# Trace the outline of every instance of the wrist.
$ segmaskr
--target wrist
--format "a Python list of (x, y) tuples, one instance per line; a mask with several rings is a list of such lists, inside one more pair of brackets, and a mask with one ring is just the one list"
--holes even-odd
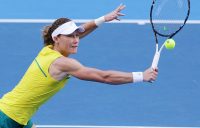
[(132, 72), (133, 77), (133, 81), (134, 83), (143, 82), (143, 72)]
[(101, 24), (105, 22), (105, 17), (103, 16), (101, 17), (100, 17), (94, 20), (94, 21), (96, 25), (96, 26), (100, 26)]

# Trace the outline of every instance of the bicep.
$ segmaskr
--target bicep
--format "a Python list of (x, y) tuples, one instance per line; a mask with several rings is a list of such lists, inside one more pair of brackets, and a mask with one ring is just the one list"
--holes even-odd
[(99, 70), (94, 68), (90, 68), (83, 65), (81, 63), (74, 59), (68, 58), (61, 58), (61, 59), (57, 61), (57, 66), (61, 72), (66, 72), (66, 73), (75, 77), (79, 79), (86, 80), (96, 81), (100, 81), (103, 82), (104, 78), (106, 75), (105, 71)]

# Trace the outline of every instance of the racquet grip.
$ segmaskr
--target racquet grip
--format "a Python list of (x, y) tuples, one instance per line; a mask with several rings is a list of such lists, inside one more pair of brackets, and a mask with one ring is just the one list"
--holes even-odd
[(160, 56), (160, 53), (158, 52), (156, 52), (154, 56), (152, 64), (152, 68), (155, 69), (157, 68)]

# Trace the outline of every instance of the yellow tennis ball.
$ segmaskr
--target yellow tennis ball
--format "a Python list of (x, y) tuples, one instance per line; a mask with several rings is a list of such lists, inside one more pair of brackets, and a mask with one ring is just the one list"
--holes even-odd
[(174, 49), (175, 45), (175, 41), (172, 39), (168, 39), (165, 41), (165, 45), (166, 49), (170, 50)]

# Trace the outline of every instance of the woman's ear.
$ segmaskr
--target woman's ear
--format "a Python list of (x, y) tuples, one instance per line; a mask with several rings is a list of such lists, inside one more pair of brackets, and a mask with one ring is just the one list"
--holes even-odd
[(58, 36), (56, 36), (54, 37), (53, 38), (54, 43), (58, 43)]

